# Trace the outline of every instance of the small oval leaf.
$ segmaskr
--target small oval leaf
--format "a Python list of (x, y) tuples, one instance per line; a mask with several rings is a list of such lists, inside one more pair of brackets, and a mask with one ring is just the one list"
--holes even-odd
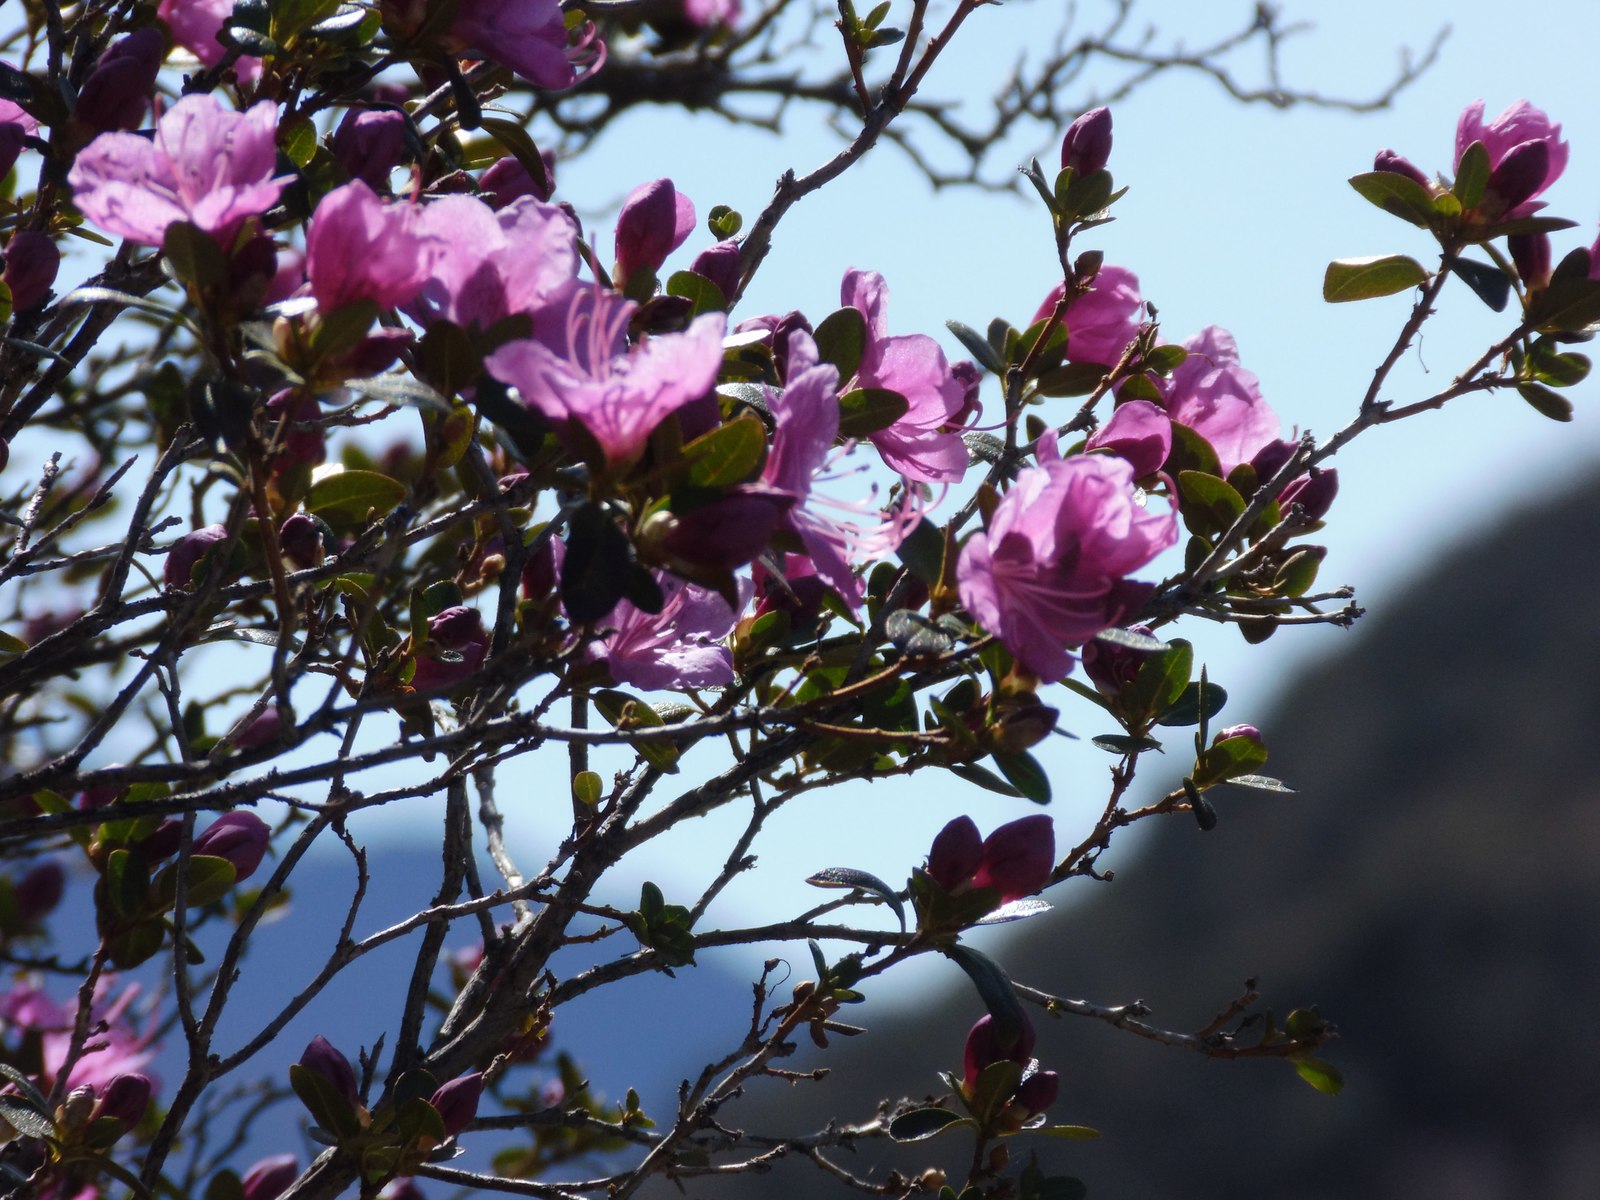
[(1337, 260), (1329, 264), (1325, 274), (1322, 297), (1330, 303), (1340, 303), (1392, 295), (1419, 285), (1429, 278), (1429, 272), (1417, 261), (1404, 254)]

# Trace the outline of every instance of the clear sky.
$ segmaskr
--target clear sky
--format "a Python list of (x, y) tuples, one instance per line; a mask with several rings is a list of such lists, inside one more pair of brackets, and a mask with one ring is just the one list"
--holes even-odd
[[(1387, 145), (1430, 172), (1450, 172), (1457, 114), (1479, 97), (1491, 115), (1524, 96), (1562, 122), (1573, 152), (1567, 173), (1547, 195), (1552, 212), (1583, 223), (1557, 240), (1557, 254), (1594, 239), (1600, 208), (1600, 114), (1591, 71), (1600, 7), (1588, 0), (1503, 5), (1362, 0), (1337, 4), (1290, 2), (1284, 12), (1316, 26), (1284, 46), (1284, 82), (1330, 95), (1363, 97), (1384, 87), (1408, 46), (1420, 51), (1445, 24), (1454, 26), (1438, 63), (1387, 110), (1363, 117), (1315, 108), (1241, 107), (1210, 80), (1170, 73), (1115, 106), (1114, 176), (1131, 190), (1115, 211), (1120, 220), (1085, 239), (1137, 274), (1175, 341), (1212, 322), (1229, 328), (1283, 423), (1328, 436), (1347, 421), (1411, 304), (1407, 296), (1332, 307), (1319, 298), (1323, 268), (1331, 258), (1402, 252), (1432, 264), (1428, 237), (1369, 206), (1345, 183)], [(838, 305), (838, 279), (849, 265), (880, 270), (891, 285), (890, 331), (942, 333), (946, 317), (981, 328), (996, 314), (1022, 324), (1056, 278), (1047, 222), (1036, 200), (957, 189), (933, 194), (895, 150), (887, 147), (790, 214), (740, 316), (799, 306), (817, 319)], [(1557, 426), (1509, 395), (1470, 398), (1443, 412), (1368, 434), (1338, 460), (1343, 490), (1330, 518), (1322, 583), (1350, 583), (1376, 612), (1445, 544), (1464, 541), (1503, 507), (1548, 496), (1600, 458), (1593, 383), (1574, 390), (1576, 422)], [(909, 782), (841, 788), (781, 814), (757, 848), (763, 869), (730, 889), (722, 919), (790, 914), (818, 896), (799, 881), (820, 866), (853, 865), (901, 881), (948, 817), (969, 810), (984, 829), (1031, 808), (927, 774)], [(815, 114), (796, 108), (782, 140), (671, 112), (643, 114), (608, 134), (598, 153), (561, 174), (561, 189), (580, 204), (669, 173), (702, 209), (725, 202), (753, 217), (785, 166), (808, 171), (840, 144)], [(1233, 698), (1224, 716), (1263, 724), (1271, 741), (1271, 696), (1297, 665), (1360, 637), (1325, 628), (1283, 632), (1264, 648), (1192, 623), (1175, 631), (1196, 641)], [(1053, 19), (1048, 0), (1016, 0), (979, 12), (924, 87), (926, 96), (981, 96)], [(1407, 355), (1388, 394), (1403, 401), (1427, 395), (1511, 326), (1453, 283), (1419, 350)], [(1055, 779), (1057, 824), (1065, 841), (1103, 799), (1107, 759), (1099, 750), (1053, 738), (1044, 755)], [(1181, 34), (1191, 46), (1248, 18), (1251, 3), (1162, 1), (1138, 6), (1160, 43)], [(660, 846), (648, 868), (670, 889), (686, 862), (722, 857), (737, 829), (731, 821), (704, 820)], [(1061, 725), (1087, 736), (1109, 731), (1068, 698)], [(1240, 80), (1259, 81), (1258, 57), (1239, 56)], [(1149, 790), (1175, 782), (1152, 769)]]

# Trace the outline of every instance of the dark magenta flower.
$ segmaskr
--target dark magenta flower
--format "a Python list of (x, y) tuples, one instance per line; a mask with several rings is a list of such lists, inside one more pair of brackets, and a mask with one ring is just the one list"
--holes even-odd
[(168, 225), (187, 220), (213, 236), (225, 249), (230, 248), (244, 221), (273, 207), (288, 180), (272, 176), (276, 166), (276, 117), (274, 104), (262, 101), (243, 114), (226, 110), (214, 96), (195, 94), (180, 99), (158, 122), (154, 141), (125, 132), (102, 133), (81, 152), (68, 175), (76, 204), (86, 217), (108, 231), (142, 244), (161, 246)]
[(1213, 739), (1213, 745), (1232, 738), (1244, 738), (1263, 745), (1263, 737), (1258, 727), (1248, 724), (1240, 724), (1227, 727), (1216, 733)]
[(1508, 251), (1525, 286), (1530, 289), (1539, 289), (1547, 286), (1550, 280), (1552, 252), (1548, 234), (1542, 233), (1514, 234), (1507, 238)]
[[(1560, 139), (1561, 126), (1551, 121), (1546, 114), (1522, 99), (1513, 103), (1491, 121), (1484, 123), (1484, 101), (1476, 100), (1465, 109), (1458, 120), (1455, 145), (1455, 164), (1458, 171), (1462, 156), (1472, 143), (1481, 141), (1487, 149), (1491, 171), (1488, 187), (1508, 216), (1552, 185), (1562, 175), (1569, 158), (1569, 144)], [(1515, 215), (1532, 211), (1530, 207)]]
[(375, 190), (385, 189), (391, 171), (400, 164), (407, 151), (407, 117), (397, 109), (351, 110), (347, 112), (330, 140), (330, 149), (334, 157), (350, 176)]
[(149, 1106), (153, 1089), (153, 1083), (149, 1076), (139, 1073), (127, 1073), (115, 1076), (104, 1087), (93, 1113), (93, 1118), (108, 1117), (118, 1121), (127, 1128), (137, 1125)]
[(554, 156), (544, 151), (541, 155), (544, 168), (543, 182), (534, 178), (518, 159), (510, 156), (499, 159), (483, 172), (479, 179), (480, 193), (493, 209), (503, 208), (522, 196), (528, 196), (539, 201), (549, 201), (554, 189)]
[(112, 45), (104, 54), (79, 91), (73, 116), (89, 129), (98, 132), (135, 130), (141, 125), (148, 110), (157, 75), (167, 52), (166, 40), (158, 29), (148, 27), (132, 32)]
[(468, 677), (481, 666), (489, 647), (489, 635), (478, 610), (467, 606), (455, 606), (443, 610), (428, 619), (428, 639), (416, 657), (416, 665), (410, 686), (417, 691), (428, 691), (453, 685)]
[(299, 1061), (300, 1065), (320, 1076), (341, 1096), (352, 1106), (358, 1105), (358, 1096), (354, 1072), (348, 1059), (320, 1034), (308, 1044)]
[[(193, 531), (178, 540), (169, 551), (164, 562), (163, 580), (168, 588), (188, 590), (195, 581), (196, 569), (211, 552), (227, 540), (227, 530), (222, 524), (212, 524)], [(217, 550), (218, 555), (226, 553), (226, 548)]]
[(33, 925), (54, 910), (62, 898), (65, 882), (65, 871), (57, 860), (49, 859), (29, 869), (12, 887), (18, 917), (24, 925)]
[(1071, 123), (1065, 133), (1061, 149), (1061, 164), (1063, 169), (1070, 167), (1080, 176), (1092, 174), (1105, 168), (1112, 148), (1112, 118), (1109, 109), (1102, 106), (1085, 111)]
[(741, 258), (740, 243), (734, 239), (727, 239), (716, 243), (700, 253), (691, 264), (691, 270), (715, 283), (725, 298), (731, 299), (737, 292), (741, 276)]
[[(715, 591), (683, 581), (666, 572), (656, 572), (656, 579), (666, 600), (660, 613), (646, 613), (624, 599), (598, 624), (607, 631), (601, 641), (592, 645), (593, 656), (604, 661), (614, 681), (647, 689), (723, 686), (733, 681), (732, 655), (727, 641), (739, 614)], [(741, 611), (749, 594), (748, 583), (741, 588)]]
[(974, 887), (999, 890), (1001, 904), (1035, 893), (1047, 884), (1056, 861), (1052, 818), (1041, 814), (1005, 823), (980, 842), (976, 825), (965, 815), (952, 820), (937, 835), (929, 854), (926, 872), (948, 894)]
[(1021, 1028), (1017, 1036), (1007, 1044), (991, 1014), (985, 1013), (969, 1031), (964, 1046), (963, 1090), (970, 1096), (984, 1068), (997, 1062), (1011, 1061), (1025, 1067), (1029, 1064), (1036, 1041), (1036, 1032), (1027, 1015), (1023, 1011)]
[(301, 1172), (297, 1157), (292, 1154), (282, 1154), (259, 1160), (246, 1171), (241, 1180), (244, 1200), (274, 1200), (289, 1188)]
[(1145, 507), (1136, 498), (1134, 469), (1124, 458), (1089, 453), (1061, 460), (1053, 431), (1039, 440), (1037, 467), (1022, 471), (995, 509), (988, 529), (974, 534), (963, 547), (957, 571), (961, 602), (986, 629), (998, 636), (1025, 670), (1049, 682), (1063, 678), (1073, 667), (1069, 648), (1082, 645), (1106, 628), (1123, 624), (1146, 600), (1153, 586), (1125, 578), (1177, 541), (1176, 514)]
[(693, 575), (694, 570), (731, 570), (750, 562), (764, 551), (796, 500), (792, 494), (758, 486), (741, 487), (702, 506), (664, 515), (651, 526), (650, 535), (664, 562), (681, 565)]
[(926, 872), (948, 894), (969, 882), (983, 863), (983, 844), (980, 832), (970, 817), (963, 815), (947, 823), (934, 840), (928, 856)]
[(636, 276), (654, 276), (670, 253), (681, 245), (694, 229), (696, 218), (695, 209), (689, 198), (678, 192), (670, 179), (660, 179), (637, 186), (623, 203), (615, 229), (616, 264), (613, 277), (619, 289), (625, 289)]
[(694, 319), (685, 332), (656, 335), (630, 346), (626, 332), (636, 306), (611, 292), (587, 286), (576, 290), (567, 307), (564, 329), (556, 335), (554, 346), (533, 339), (514, 342), (497, 349), (484, 363), (492, 375), (517, 388), (523, 402), (542, 413), (561, 429), (578, 425), (603, 452), (605, 466), (613, 471), (637, 461), (651, 433), (670, 413), (710, 391), (722, 362), (725, 313), (706, 313)]
[(61, 254), (55, 242), (47, 233), (34, 230), (17, 230), (5, 245), (3, 280), (10, 290), (14, 312), (25, 312), (39, 306), (48, 299), (59, 269)]
[(1087, 450), (1106, 449), (1128, 461), (1133, 468), (1136, 478), (1144, 478), (1158, 471), (1165, 462), (1171, 448), (1171, 420), (1163, 409), (1150, 401), (1134, 400), (1118, 406), (1109, 421), (1087, 439)]
[(475, 1118), (484, 1086), (484, 1074), (475, 1071), (448, 1081), (434, 1092), (429, 1101), (439, 1114), (448, 1136), (455, 1136), (464, 1130)]
[[(1063, 319), (1068, 332), (1066, 356), (1069, 361), (1101, 364), (1109, 367), (1117, 363), (1128, 346), (1139, 334), (1144, 313), (1144, 305), (1137, 276), (1132, 272), (1114, 265), (1104, 265), (1099, 270), (1090, 289), (1070, 302)], [(1034, 315), (1035, 322), (1048, 318), (1064, 294), (1065, 284), (1059, 284), (1047, 296)]]
[(1048, 1109), (1057, 1099), (1059, 1092), (1059, 1077), (1056, 1072), (1036, 1070), (1032, 1074), (1027, 1074), (1012, 1096), (1012, 1104), (1021, 1111), (1017, 1113), (1024, 1121)]
[(321, 565), (329, 548), (325, 540), (323, 524), (307, 513), (296, 513), (285, 519), (278, 532), (279, 546), (284, 557), (295, 570), (302, 570)]
[[(1133, 682), (1142, 666), (1154, 652), (1136, 649), (1102, 640), (1090, 640), (1082, 649), (1081, 658), (1085, 673), (1103, 695), (1116, 697), (1124, 686)], [(1130, 626), (1130, 631), (1146, 635), (1152, 635), (1151, 627), (1143, 625)]]
[(968, 410), (966, 385), (955, 377), (940, 345), (927, 335), (887, 335), (887, 286), (881, 274), (852, 268), (846, 272), (841, 288), (841, 305), (858, 309), (866, 319), (867, 341), (855, 379), (844, 388), (884, 388), (901, 394), (908, 402), (907, 411), (891, 425), (868, 436), (890, 468), (913, 481), (958, 482), (964, 474), (969, 460), (958, 419)]
[(248, 812), (225, 813), (192, 840), (193, 854), (224, 858), (235, 867), (235, 882), (246, 880), (259, 867), (270, 841), (271, 829), (263, 820)]

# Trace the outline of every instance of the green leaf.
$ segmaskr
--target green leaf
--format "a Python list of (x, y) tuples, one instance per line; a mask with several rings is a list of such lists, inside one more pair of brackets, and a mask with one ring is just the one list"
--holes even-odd
[(820, 360), (837, 366), (841, 382), (848, 381), (856, 375), (866, 348), (868, 336), (865, 316), (855, 307), (844, 307), (830, 314), (816, 328), (814, 336)]
[[(619, 690), (603, 689), (590, 694), (596, 707), (612, 726), (620, 729), (663, 727), (667, 723), (650, 705)], [(670, 741), (658, 739), (636, 743), (634, 750), (655, 768), (667, 773), (677, 773), (680, 750)]]
[(1145, 356), (1142, 364), (1145, 370), (1152, 370), (1163, 375), (1169, 375), (1186, 361), (1189, 353), (1183, 347), (1175, 344), (1153, 347)]
[(203, 1200), (246, 1200), (240, 1176), (232, 1170), (225, 1169), (218, 1172), (206, 1187), (203, 1196)]
[[(1576, 250), (1558, 265), (1546, 290), (1535, 296), (1529, 307), (1528, 322), (1540, 329), (1561, 332), (1579, 332), (1600, 321), (1600, 281), (1587, 278), (1587, 256)], [(1576, 269), (1568, 263), (1580, 263)]]
[(609, 615), (624, 594), (635, 559), (632, 543), (604, 506), (590, 501), (580, 506), (569, 520), (569, 533), (560, 574), (561, 599), (571, 620), (576, 624), (597, 621)]
[(1246, 503), (1243, 497), (1225, 481), (1214, 475), (1198, 471), (1185, 470), (1178, 473), (1180, 508), (1186, 524), (1191, 531), (1203, 537), (1214, 538), (1226, 532), (1245, 511)]
[(894, 889), (878, 877), (861, 870), (835, 867), (822, 870), (808, 877), (805, 882), (816, 887), (860, 890), (880, 897), (896, 915), (903, 933), (906, 927), (904, 906)]
[(991, 373), (998, 374), (1004, 370), (1004, 362), (991, 345), (974, 329), (958, 321), (948, 319), (945, 323), (947, 328), (973, 356), (977, 363)]
[(922, 582), (931, 585), (937, 582), (943, 566), (945, 539), (937, 526), (923, 517), (900, 545), (896, 552), (902, 563)]
[(684, 445), (682, 453), (689, 466), (688, 482), (694, 488), (721, 490), (752, 479), (760, 470), (764, 461), (767, 444), (766, 426), (755, 414), (747, 412)]
[(1005, 1048), (1015, 1045), (1024, 1027), (1025, 1017), (1013, 985), (999, 965), (985, 955), (965, 945), (954, 943), (943, 950), (969, 976), (994, 1021), (1001, 1046)]
[(17, 1088), (20, 1095), (6, 1097), (14, 1101), (21, 1099), (40, 1113), (44, 1112), (47, 1107), (46, 1097), (38, 1089), (26, 1074), (10, 1064), (0, 1062), (0, 1078), (4, 1078)]
[(900, 419), (909, 410), (909, 401), (902, 393), (882, 388), (855, 388), (839, 397), (840, 411), (839, 436), (846, 438), (862, 438), (887, 428)]
[(1034, 757), (1025, 751), (1010, 753), (997, 751), (992, 754), (992, 758), (1007, 781), (1025, 797), (1038, 804), (1048, 804), (1051, 799), (1051, 789), (1048, 777), (1042, 767)]
[(1356, 191), (1379, 208), (1414, 225), (1425, 228), (1430, 227), (1436, 213), (1432, 194), (1428, 189), (1407, 176), (1388, 171), (1374, 171), (1350, 177), (1349, 182)]
[(1201, 756), (1195, 779), (1198, 785), (1207, 786), (1230, 779), (1238, 775), (1251, 775), (1268, 760), (1267, 748), (1256, 738), (1245, 736), (1234, 736), (1222, 740), (1207, 748)]
[(927, 1140), (953, 1127), (963, 1127), (976, 1128), (976, 1123), (971, 1119), (944, 1108), (926, 1107), (911, 1110), (893, 1119), (888, 1126), (889, 1137), (896, 1142), (907, 1143)]
[(668, 295), (684, 298), (690, 300), (689, 319), (709, 312), (726, 311), (729, 305), (719, 286), (708, 278), (692, 271), (680, 270), (670, 275), (665, 290)]
[(51, 1139), (54, 1134), (53, 1123), (20, 1097), (0, 1094), (0, 1116), (18, 1132), (26, 1136), (41, 1139)]
[(1013, 922), (1026, 919), (1053, 910), (1053, 905), (1047, 901), (1035, 897), (1015, 900), (998, 907), (971, 924), (978, 926), (986, 926)]
[(1147, 737), (1136, 737), (1124, 735), (1101, 735), (1090, 739), (1093, 745), (1114, 754), (1123, 755), (1160, 750), (1163, 746), (1158, 740)]
[(1193, 652), (1191, 644), (1183, 639), (1174, 639), (1165, 652), (1144, 662), (1135, 677), (1131, 689), (1131, 699), (1143, 715), (1163, 714), (1176, 703), (1190, 680), (1193, 669)]
[(1527, 403), (1543, 416), (1559, 422), (1569, 422), (1573, 419), (1574, 408), (1571, 402), (1565, 397), (1539, 384), (1524, 382), (1517, 385), (1518, 392)]
[(573, 796), (581, 803), (590, 808), (597, 806), (602, 796), (603, 788), (601, 777), (594, 771), (581, 771), (573, 779)]
[(361, 1128), (355, 1109), (335, 1085), (319, 1073), (299, 1063), (293, 1063), (289, 1068), (291, 1087), (311, 1116), (316, 1125), (341, 1141), (356, 1136)]
[(733, 238), (740, 232), (743, 223), (741, 214), (727, 205), (718, 205), (712, 206), (707, 219), (708, 229), (717, 240), (721, 241)]
[(163, 237), (163, 252), (180, 280), (201, 290), (211, 290), (221, 285), (227, 276), (227, 261), (221, 248), (213, 237), (192, 223), (185, 221), (175, 221), (168, 225)]
[(336, 529), (350, 530), (364, 526), (373, 514), (387, 514), (403, 501), (407, 493), (406, 485), (378, 472), (359, 470), (347, 470), (324, 476), (312, 484), (306, 499), (306, 508)]
[(550, 193), (551, 185), (542, 155), (521, 122), (486, 114), (481, 117), (480, 127), (508, 150), (539, 190), (546, 194)]
[(1099, 1130), (1091, 1127), (1079, 1125), (1054, 1125), (1027, 1131), (1063, 1140), (1087, 1140), (1098, 1139), (1101, 1135)]
[[(207, 855), (194, 855), (189, 860), (186, 902), (189, 908), (201, 907), (222, 898), (234, 884), (237, 873), (234, 865), (225, 858)], [(156, 878), (155, 885), (161, 907), (166, 910), (175, 904), (179, 864), (174, 863), (162, 871)]]
[(1419, 285), (1429, 278), (1429, 272), (1416, 260), (1404, 255), (1383, 256), (1337, 260), (1328, 264), (1323, 285), (1323, 298), (1330, 303), (1351, 302), (1395, 294)]
[(1113, 627), (1100, 631), (1093, 640), (1136, 651), (1153, 653), (1166, 651), (1169, 647), (1167, 643), (1153, 636), (1130, 629)]
[[(1198, 681), (1189, 684), (1184, 688), (1177, 701), (1158, 719), (1157, 724), (1172, 727), (1192, 726), (1200, 724), (1201, 716), (1198, 703), (1200, 686)], [(1206, 720), (1212, 717), (1223, 708), (1227, 700), (1227, 692), (1222, 686), (1209, 682), (1205, 684), (1206, 699)]]
[(1482, 301), (1495, 312), (1505, 311), (1511, 292), (1511, 281), (1503, 271), (1496, 266), (1458, 257), (1451, 264), (1452, 271), (1467, 284)]
[(1344, 1082), (1341, 1074), (1337, 1068), (1323, 1060), (1312, 1057), (1305, 1057), (1294, 1060), (1295, 1070), (1300, 1077), (1317, 1090), (1329, 1096), (1337, 1095), (1343, 1088)]
[(105, 872), (106, 897), (114, 917), (122, 921), (132, 920), (145, 914), (150, 881), (148, 869), (141, 854), (125, 849), (116, 849), (108, 856)]
[(1081, 362), (1069, 362), (1041, 372), (1034, 384), (1037, 394), (1048, 397), (1073, 397), (1087, 395), (1095, 391), (1105, 377), (1108, 367), (1104, 364)]
[(951, 765), (948, 769), (951, 773), (968, 782), (1000, 795), (1016, 798), (1021, 798), (1023, 794), (992, 772), (976, 763), (962, 763)]
[(1491, 163), (1487, 149), (1482, 141), (1474, 141), (1461, 155), (1457, 164), (1457, 177), (1451, 191), (1465, 209), (1476, 208), (1482, 201), (1491, 173)]
[(1532, 344), (1528, 357), (1528, 367), (1539, 382), (1555, 387), (1570, 387), (1582, 382), (1589, 374), (1592, 363), (1587, 356), (1573, 352), (1561, 352), (1553, 342), (1542, 337)]
[(902, 609), (889, 614), (884, 621), (884, 634), (904, 653), (912, 657), (933, 656), (945, 653), (956, 644), (956, 632), (914, 610)]

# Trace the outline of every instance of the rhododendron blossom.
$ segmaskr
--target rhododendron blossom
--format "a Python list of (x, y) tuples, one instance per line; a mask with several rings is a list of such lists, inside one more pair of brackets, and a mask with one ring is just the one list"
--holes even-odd
[[(1537, 196), (1554, 183), (1565, 170), (1569, 156), (1569, 144), (1560, 138), (1561, 125), (1551, 121), (1544, 112), (1523, 99), (1515, 102), (1486, 124), (1483, 119), (1485, 104), (1480, 99), (1467, 106), (1458, 120), (1455, 143), (1455, 163), (1458, 170), (1463, 155), (1473, 142), (1482, 141), (1488, 154), (1491, 171), (1490, 188), (1496, 187), (1496, 177), (1511, 172), (1529, 177), (1519, 182), (1517, 190), (1520, 194), (1509, 198), (1515, 212), (1526, 213), (1539, 206), (1522, 206), (1525, 201)], [(1516, 159), (1526, 160), (1519, 169)]]
[(841, 288), (841, 304), (858, 309), (866, 319), (867, 343), (852, 387), (892, 389), (907, 399), (908, 410), (890, 426), (869, 435), (888, 466), (913, 481), (955, 482), (964, 475), (969, 456), (957, 425), (966, 413), (966, 388), (953, 374), (941, 347), (927, 335), (887, 335), (887, 287), (881, 274), (852, 268), (846, 272)]
[(329, 192), (315, 208), (307, 235), (306, 273), (312, 295), (324, 314), (359, 300), (370, 300), (383, 309), (408, 303), (430, 276), (430, 262), (424, 253), (426, 243), (418, 230), (419, 218), (412, 205), (384, 203), (366, 183), (357, 180)]
[(1279, 419), (1261, 395), (1257, 376), (1242, 367), (1232, 334), (1213, 325), (1182, 343), (1189, 356), (1160, 386), (1170, 418), (1198, 432), (1216, 452), (1223, 477), (1239, 465), (1251, 461), (1258, 452), (1278, 438)]
[(578, 228), (570, 215), (558, 207), (524, 196), (497, 211), (473, 196), (448, 196), (424, 205), (416, 224), (417, 233), (427, 240), (426, 282), (408, 310), (423, 324), (443, 318), (461, 326), (487, 328), (507, 316), (562, 305), (575, 290)]
[(246, 220), (272, 207), (289, 180), (272, 176), (276, 165), (276, 118), (274, 105), (263, 101), (242, 114), (226, 110), (210, 95), (189, 95), (180, 100), (159, 121), (153, 141), (127, 132), (102, 133), (81, 152), (68, 176), (78, 209), (102, 228), (134, 241), (161, 246), (168, 226), (177, 221), (188, 221), (210, 234), (222, 245), (229, 248)]
[[(161, 0), (156, 15), (167, 25), (175, 42), (191, 52), (205, 67), (213, 67), (222, 61), (227, 49), (219, 39), (224, 23), (232, 16), (234, 7), (232, 0)], [(253, 82), (260, 74), (262, 63), (261, 58), (241, 55), (235, 59), (233, 69), (242, 82)]]
[[(1143, 317), (1144, 302), (1139, 290), (1138, 278), (1133, 272), (1114, 265), (1100, 267), (1089, 290), (1070, 301), (1063, 319), (1068, 335), (1066, 354), (1068, 361), (1115, 365), (1131, 342), (1138, 336)], [(1034, 315), (1035, 322), (1048, 318), (1064, 294), (1065, 284), (1058, 284), (1047, 296)]]
[[(666, 602), (659, 613), (646, 613), (624, 598), (601, 624), (610, 630), (591, 652), (604, 660), (614, 681), (648, 689), (723, 686), (733, 681), (732, 654), (726, 643), (738, 615), (719, 593), (681, 580), (666, 572), (655, 573)], [(739, 609), (745, 608), (751, 587), (741, 580)]]
[[(118, 1076), (138, 1072), (156, 1056), (153, 1031), (134, 1029), (130, 1008), (141, 992), (139, 984), (130, 984), (111, 1000), (105, 999), (117, 982), (115, 976), (104, 976), (96, 985), (91, 1030), (82, 1054), (69, 1073), (68, 1082), (71, 1087), (90, 1086), (100, 1092)], [(76, 1003), (58, 1002), (36, 987), (21, 985), (0, 997), (0, 1018), (8, 1029), (39, 1038), (44, 1083), (52, 1084), (67, 1060), (77, 1008)]]
[(697, 317), (683, 333), (656, 335), (630, 348), (626, 332), (636, 305), (600, 288), (581, 288), (571, 298), (557, 350), (535, 340), (516, 341), (495, 351), (484, 364), (493, 376), (517, 388), (523, 401), (569, 432), (576, 426), (603, 451), (606, 466), (616, 470), (638, 459), (651, 432), (674, 410), (710, 391), (721, 363), (725, 313), (708, 313)]
[(1172, 437), (1171, 420), (1160, 407), (1148, 401), (1134, 400), (1118, 406), (1108, 423), (1088, 438), (1085, 449), (1092, 450), (1105, 449), (1119, 455), (1130, 463), (1137, 478), (1143, 478), (1159, 470), (1170, 453)]
[(973, 535), (963, 547), (957, 571), (961, 601), (984, 628), (997, 635), (1022, 666), (1043, 680), (1054, 681), (1068, 674), (1074, 662), (1069, 651), (1134, 614), (1154, 586), (1125, 578), (1177, 540), (1175, 513), (1150, 511), (1136, 499), (1133, 467), (1121, 458), (1093, 453), (1060, 459), (1054, 433), (1046, 433), (1037, 447), (1039, 466), (1022, 471), (997, 506), (988, 528)]
[(863, 601), (862, 587), (851, 566), (857, 561), (894, 552), (920, 516), (910, 505), (909, 490), (895, 513), (871, 521), (840, 519), (824, 511), (829, 508), (864, 516), (863, 506), (846, 506), (822, 496), (816, 489), (834, 455), (840, 414), (837, 398), (837, 368), (818, 362), (815, 344), (809, 334), (798, 330), (788, 339), (789, 381), (783, 392), (768, 399), (776, 423), (761, 482), (796, 498), (783, 523), (800, 538), (818, 576), (855, 611)]
[(592, 38), (569, 50), (568, 35), (559, 0), (460, 0), (446, 41), (460, 53), (500, 63), (541, 88), (559, 90), (571, 87), (579, 78), (579, 64), (591, 73), (604, 62), (604, 44)]

